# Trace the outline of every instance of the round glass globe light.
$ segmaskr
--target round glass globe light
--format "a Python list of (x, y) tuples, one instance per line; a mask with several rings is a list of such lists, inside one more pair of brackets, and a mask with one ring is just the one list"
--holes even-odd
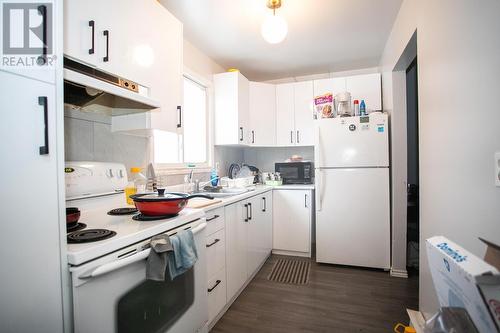
[(285, 38), (288, 31), (288, 27), (286, 21), (282, 17), (274, 15), (269, 15), (263, 23), (261, 27), (261, 32), (262, 36), (268, 43), (272, 44), (276, 44), (282, 42)]

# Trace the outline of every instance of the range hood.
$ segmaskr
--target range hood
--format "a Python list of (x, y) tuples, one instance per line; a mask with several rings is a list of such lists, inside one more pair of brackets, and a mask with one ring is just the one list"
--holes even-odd
[(146, 88), (132, 81), (107, 73), (65, 57), (64, 60), (64, 103), (70, 107), (92, 112), (104, 113), (113, 116), (123, 115), (148, 111), (161, 107), (158, 102), (148, 97)]

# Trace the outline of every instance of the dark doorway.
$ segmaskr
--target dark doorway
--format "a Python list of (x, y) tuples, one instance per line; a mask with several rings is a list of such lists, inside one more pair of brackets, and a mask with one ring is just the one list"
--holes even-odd
[(418, 272), (419, 262), (419, 167), (418, 107), (418, 81), (417, 58), (415, 58), (406, 70), (406, 91), (407, 113), (407, 265), (410, 273)]

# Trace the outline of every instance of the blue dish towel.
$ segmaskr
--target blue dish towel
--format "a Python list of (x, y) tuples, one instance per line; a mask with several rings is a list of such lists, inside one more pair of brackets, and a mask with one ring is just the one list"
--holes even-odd
[(168, 252), (168, 266), (170, 274), (170, 278), (173, 280), (176, 277), (184, 273), (192, 267), (196, 262), (198, 258), (196, 247), (194, 240), (193, 234), (191, 230), (183, 230), (172, 236), (171, 235), (170, 240), (173, 250), (174, 251)]

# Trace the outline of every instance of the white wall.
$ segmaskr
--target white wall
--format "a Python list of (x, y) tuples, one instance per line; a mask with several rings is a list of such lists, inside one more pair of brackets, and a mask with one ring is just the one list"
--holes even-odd
[[(415, 29), (417, 30), (417, 43), (419, 95), (421, 228), (420, 310), (427, 315), (438, 308), (426, 258), (425, 239), (434, 235), (443, 235), (462, 245), (479, 256), (483, 256), (485, 248), (478, 239), (479, 235), (500, 244), (500, 188), (494, 187), (494, 170), (493, 153), (500, 150), (500, 113), (496, 104), (496, 97), (500, 88), (500, 41), (498, 37), (500, 22), (497, 17), (500, 12), (500, 0), (471, 1), (467, 0), (404, 0), (382, 57), (384, 108), (392, 114), (392, 120), (401, 119), (404, 109), (394, 107), (394, 90), (392, 78), (392, 71)], [(396, 141), (392, 153), (399, 148)]]

